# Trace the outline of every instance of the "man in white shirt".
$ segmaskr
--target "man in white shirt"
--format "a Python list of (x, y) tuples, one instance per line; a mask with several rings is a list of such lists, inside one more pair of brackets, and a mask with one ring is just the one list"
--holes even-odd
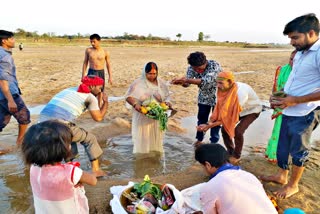
[(262, 184), (254, 175), (246, 171), (241, 170), (239, 166), (235, 166), (227, 162), (228, 158), (228, 154), (224, 147), (219, 144), (203, 144), (198, 147), (195, 152), (195, 159), (202, 165), (204, 170), (210, 177), (209, 181), (200, 185), (200, 203), (202, 212), (197, 212), (198, 214), (202, 213), (207, 214), (233, 214), (237, 213), (254, 214), (274, 214), (278, 213), (265, 192)]
[[(294, 58), (292, 71), (285, 86), (284, 91), (287, 96), (283, 98), (271, 96), (270, 102), (273, 107), (283, 109), (283, 117), (277, 151), (277, 158), (280, 169), (275, 175), (267, 176), (261, 176), (261, 180), (284, 184), (284, 186), (275, 192), (276, 196), (283, 198), (288, 198), (299, 191), (298, 185), (303, 173), (305, 164), (308, 159), (309, 153), (309, 143), (312, 132), (318, 125), (320, 117), (320, 49), (319, 32), (319, 21), (314, 14), (308, 14), (296, 18), (287, 24), (283, 32), (284, 35), (288, 35), (291, 44), (298, 51)], [(289, 170), (289, 153), (292, 158), (292, 172), (289, 180), (288, 178)]]

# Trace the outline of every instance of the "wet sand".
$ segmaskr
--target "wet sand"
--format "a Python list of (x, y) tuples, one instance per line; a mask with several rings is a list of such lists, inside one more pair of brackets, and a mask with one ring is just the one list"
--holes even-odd
[[(254, 88), (262, 100), (268, 99), (272, 85), (275, 68), (286, 63), (291, 50), (283, 50), (279, 51), (243, 49), (219, 47), (106, 47), (110, 52), (113, 71), (114, 84), (107, 87), (108, 95), (118, 97), (123, 96), (131, 82), (140, 76), (142, 68), (146, 62), (153, 61), (158, 64), (160, 77), (168, 81), (177, 76), (184, 76), (187, 65), (186, 58), (191, 51), (202, 51), (206, 53), (208, 59), (216, 59), (226, 69), (243, 73), (236, 75), (237, 81), (245, 82)], [(17, 67), (17, 73), (24, 99), (28, 106), (44, 105), (55, 94), (64, 88), (76, 86), (80, 83), (81, 69), (86, 46), (71, 46), (25, 45), (25, 49), (21, 52), (15, 49), (13, 54)], [(33, 213), (32, 198), (28, 179), (24, 178), (29, 175), (22, 162), (14, 162), (19, 173), (12, 170), (7, 160), (19, 158), (19, 152), (14, 145), (18, 127), (13, 119), (0, 136), (0, 148), (14, 151), (0, 156), (0, 165), (5, 162), (6, 170), (0, 176), (0, 190), (2, 194), (0, 198), (0, 207), (10, 213)], [(318, 202), (320, 185), (319, 177), (320, 160), (319, 139), (316, 135), (313, 139), (311, 158), (301, 179), (300, 192), (288, 199), (278, 200), (281, 212), (288, 207), (298, 207), (309, 213), (319, 213), (320, 207)], [(246, 134), (244, 153), (240, 166), (256, 175), (263, 173), (270, 174), (278, 168), (264, 159), (264, 151), (272, 123), (268, 122), (269, 126), (263, 124), (268, 120), (268, 116), (258, 118), (257, 126), (252, 125)], [(86, 114), (77, 120), (78, 124), (96, 134), (103, 147), (110, 138), (130, 134), (131, 112), (125, 108), (124, 101), (117, 101), (110, 104), (108, 113), (102, 123), (96, 123), (91, 120), (90, 115)], [(195, 116), (197, 111), (197, 87), (193, 86), (186, 89), (178, 86), (171, 86), (173, 105), (179, 112), (169, 120), (169, 132), (186, 137), (192, 141), (195, 123), (193, 118), (185, 124), (184, 119)], [(114, 185), (124, 185), (131, 181), (141, 181), (142, 177), (122, 178), (116, 178), (112, 176), (101, 178), (96, 187), (86, 186), (86, 190), (90, 206), (90, 213), (111, 213), (109, 202), (111, 198), (109, 188)], [(161, 183), (171, 183), (179, 189), (183, 189), (193, 185), (207, 180), (199, 164), (193, 162), (187, 169), (173, 173), (151, 177), (154, 182)], [(271, 183), (264, 183), (267, 192), (272, 192), (281, 186)], [(102, 161), (104, 167), (108, 169), (108, 154), (103, 154)], [(36, 123), (37, 115), (32, 115), (32, 123)]]

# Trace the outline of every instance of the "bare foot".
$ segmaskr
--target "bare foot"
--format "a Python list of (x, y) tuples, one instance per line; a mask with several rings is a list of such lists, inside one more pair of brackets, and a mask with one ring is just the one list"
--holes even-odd
[(97, 177), (102, 177), (107, 175), (108, 174), (100, 169), (97, 170), (93, 171), (93, 174)]
[(229, 158), (229, 162), (233, 165), (238, 165), (241, 159), (240, 158), (236, 158), (232, 156), (230, 157)]
[(284, 177), (278, 174), (274, 175), (272, 175), (266, 176), (268, 175), (261, 175), (257, 177), (263, 181), (268, 182), (274, 182), (280, 184), (287, 184), (287, 179)]
[(298, 186), (286, 185), (285, 186), (278, 190), (273, 193), (277, 196), (275, 197), (284, 198), (282, 199), (288, 198), (293, 195), (299, 192), (299, 190)]

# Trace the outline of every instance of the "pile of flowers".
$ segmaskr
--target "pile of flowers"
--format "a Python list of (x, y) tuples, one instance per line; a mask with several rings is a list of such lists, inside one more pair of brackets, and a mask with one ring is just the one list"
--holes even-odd
[(143, 103), (142, 104), (141, 108), (141, 112), (151, 119), (159, 120), (160, 127), (160, 131), (161, 129), (163, 131), (167, 129), (168, 117), (167, 113), (165, 112), (170, 108), (163, 102), (159, 103), (154, 99), (150, 100), (149, 100)]

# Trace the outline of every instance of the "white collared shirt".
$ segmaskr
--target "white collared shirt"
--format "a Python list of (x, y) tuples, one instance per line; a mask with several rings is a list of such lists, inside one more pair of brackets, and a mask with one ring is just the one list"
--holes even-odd
[[(320, 39), (307, 51), (299, 51), (295, 56), (293, 63), (293, 67), (284, 89), (285, 93), (292, 96), (302, 96), (314, 93), (320, 91)], [(312, 101), (285, 108), (283, 111), (283, 114), (289, 116), (303, 116), (308, 114), (320, 105), (320, 101)]]

